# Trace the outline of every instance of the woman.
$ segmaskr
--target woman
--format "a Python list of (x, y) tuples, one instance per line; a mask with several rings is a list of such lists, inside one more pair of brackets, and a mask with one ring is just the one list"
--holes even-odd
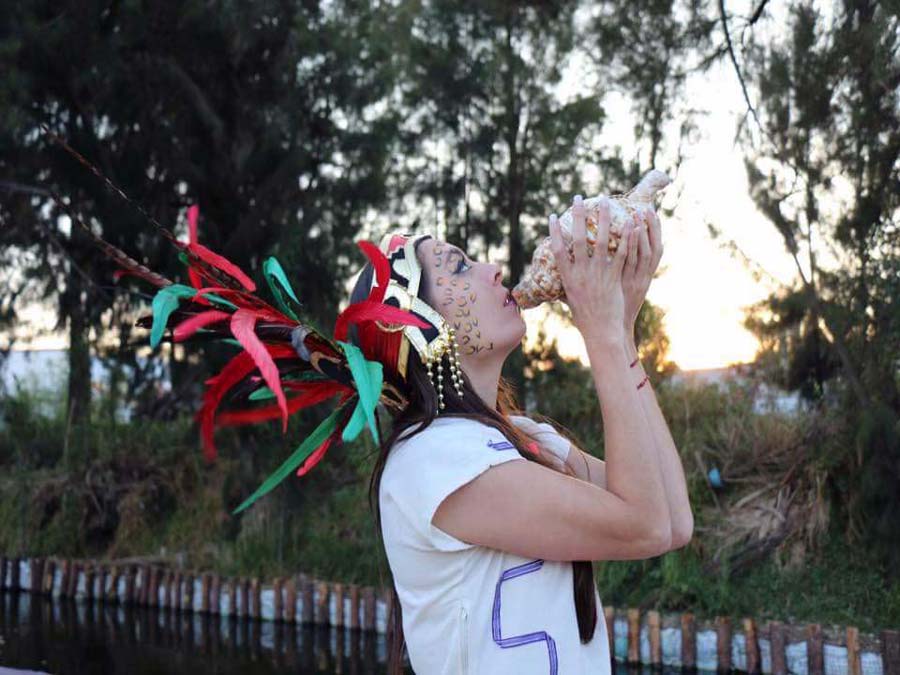
[[(394, 581), (394, 611), (389, 618), (389, 672), (399, 672), (404, 638), (413, 670), (421, 675), (444, 673), (609, 673), (611, 668), (607, 634), (589, 561), (639, 559), (659, 555), (686, 542), (692, 525), (680, 463), (674, 490), (663, 481), (657, 449), (633, 379), (625, 342), (626, 290), (635, 317), (661, 253), (658, 222), (619, 247), (613, 259), (594, 254), (586, 239), (584, 207), (576, 196), (573, 211), (573, 258), (567, 252), (555, 217), (551, 216), (551, 238), (575, 324), (585, 339), (603, 419), (606, 463), (580, 451), (551, 427), (514, 414), (500, 372), (506, 356), (521, 343), (526, 327), (496, 265), (472, 261), (459, 247), (428, 237), (386, 237), (381, 249), (391, 260), (391, 282), (380, 292), (400, 307), (426, 319), (436, 330), (377, 330), (355, 336), (385, 367), (385, 376), (409, 402), (395, 418), (392, 435), (383, 442), (369, 489)], [(354, 303), (373, 293), (373, 268), (366, 267), (354, 287)], [(607, 251), (609, 217), (601, 218), (597, 251)], [(679, 498), (670, 506), (667, 489)]]

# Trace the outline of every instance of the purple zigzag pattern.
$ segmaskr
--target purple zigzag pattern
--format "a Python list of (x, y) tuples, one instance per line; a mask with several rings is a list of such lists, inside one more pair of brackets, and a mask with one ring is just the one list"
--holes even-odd
[(512, 648), (543, 641), (547, 643), (550, 669), (550, 675), (558, 675), (558, 660), (555, 642), (551, 636), (545, 631), (540, 631), (504, 638), (501, 634), (500, 618), (501, 608), (501, 586), (505, 581), (537, 571), (543, 566), (544, 561), (539, 559), (529, 563), (524, 564), (505, 570), (501, 575), (496, 585), (492, 616), (492, 632), (494, 641), (502, 648)]
[(497, 442), (488, 441), (487, 445), (492, 449), (497, 451), (514, 449), (516, 447), (508, 441), (495, 441)]

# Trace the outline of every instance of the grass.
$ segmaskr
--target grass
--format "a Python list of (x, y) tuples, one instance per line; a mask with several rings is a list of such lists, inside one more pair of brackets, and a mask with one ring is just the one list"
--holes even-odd
[[(115, 422), (98, 415), (89, 431), (89, 456), (65, 463), (61, 454), (62, 417), (37, 414), (35, 400), (14, 400), (0, 433), (0, 551), (7, 555), (94, 557), (164, 556), (195, 569), (234, 575), (270, 578), (302, 571), (326, 579), (370, 585), (385, 585), (389, 569), (368, 509), (367, 492), (374, 448), (368, 436), (334, 451), (305, 479), (290, 478), (238, 518), (230, 511), (274, 469), (315, 421), (310, 417), (292, 421), (286, 438), (275, 425), (254, 430), (230, 429), (218, 434), (219, 459), (209, 466), (201, 457), (192, 420)], [(597, 582), (604, 605), (694, 612), (699, 618), (720, 615), (855, 626), (866, 632), (900, 626), (900, 585), (891, 581), (882, 560), (865, 545), (845, 542), (838, 517), (833, 517), (825, 534), (807, 547), (801, 565), (785, 565), (781, 552), (730, 576), (725, 566), (713, 575), (703, 567), (722, 545), (699, 527), (691, 544), (653, 560), (597, 563)], [(796, 429), (811, 424), (750, 415), (747, 392), (737, 389), (718, 394), (714, 388), (684, 389), (659, 387), (659, 400), (683, 457), (698, 527), (723, 521), (723, 503), (741, 496), (741, 482), (714, 496), (705, 477), (705, 463), (721, 465), (724, 476), (758, 478), (754, 464), (769, 448), (782, 453), (796, 442)], [(575, 399), (594, 396), (589, 386), (571, 385), (564, 409), (549, 411), (602, 457), (602, 436), (583, 418), (566, 420), (567, 411), (588, 409)]]

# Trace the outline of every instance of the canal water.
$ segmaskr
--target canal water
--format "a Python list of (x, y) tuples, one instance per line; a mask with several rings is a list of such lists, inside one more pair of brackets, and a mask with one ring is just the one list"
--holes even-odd
[(383, 634), (264, 621), (238, 620), (232, 617), (93, 602), (76, 602), (18, 593), (0, 593), (0, 673), (8, 673), (3, 669), (28, 670), (57, 674), (98, 675), (218, 675), (344, 674), (373, 675), (386, 673), (386, 642)]
[[(57, 675), (297, 675), (373, 675), (386, 673), (386, 642), (383, 634), (267, 621), (239, 620), (233, 617), (94, 602), (78, 602), (20, 593), (0, 593), (0, 675), (12, 675), (24, 670)], [(677, 675), (681, 670), (669, 667), (654, 671), (648, 666), (632, 667), (616, 662), (613, 675)]]

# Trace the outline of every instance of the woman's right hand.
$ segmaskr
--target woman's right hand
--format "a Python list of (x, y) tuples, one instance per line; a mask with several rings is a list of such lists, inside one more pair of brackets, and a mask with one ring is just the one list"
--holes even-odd
[(623, 340), (624, 310), (624, 296), (622, 286), (622, 274), (628, 250), (628, 239), (633, 229), (629, 224), (612, 259), (607, 258), (610, 219), (608, 205), (605, 201), (600, 208), (596, 244), (592, 245), (587, 241), (585, 208), (580, 196), (576, 195), (573, 201), (572, 216), (572, 237), (573, 251), (570, 255), (556, 216), (552, 213), (549, 224), (551, 247), (561, 278), (574, 321), (586, 342), (617, 342)]

